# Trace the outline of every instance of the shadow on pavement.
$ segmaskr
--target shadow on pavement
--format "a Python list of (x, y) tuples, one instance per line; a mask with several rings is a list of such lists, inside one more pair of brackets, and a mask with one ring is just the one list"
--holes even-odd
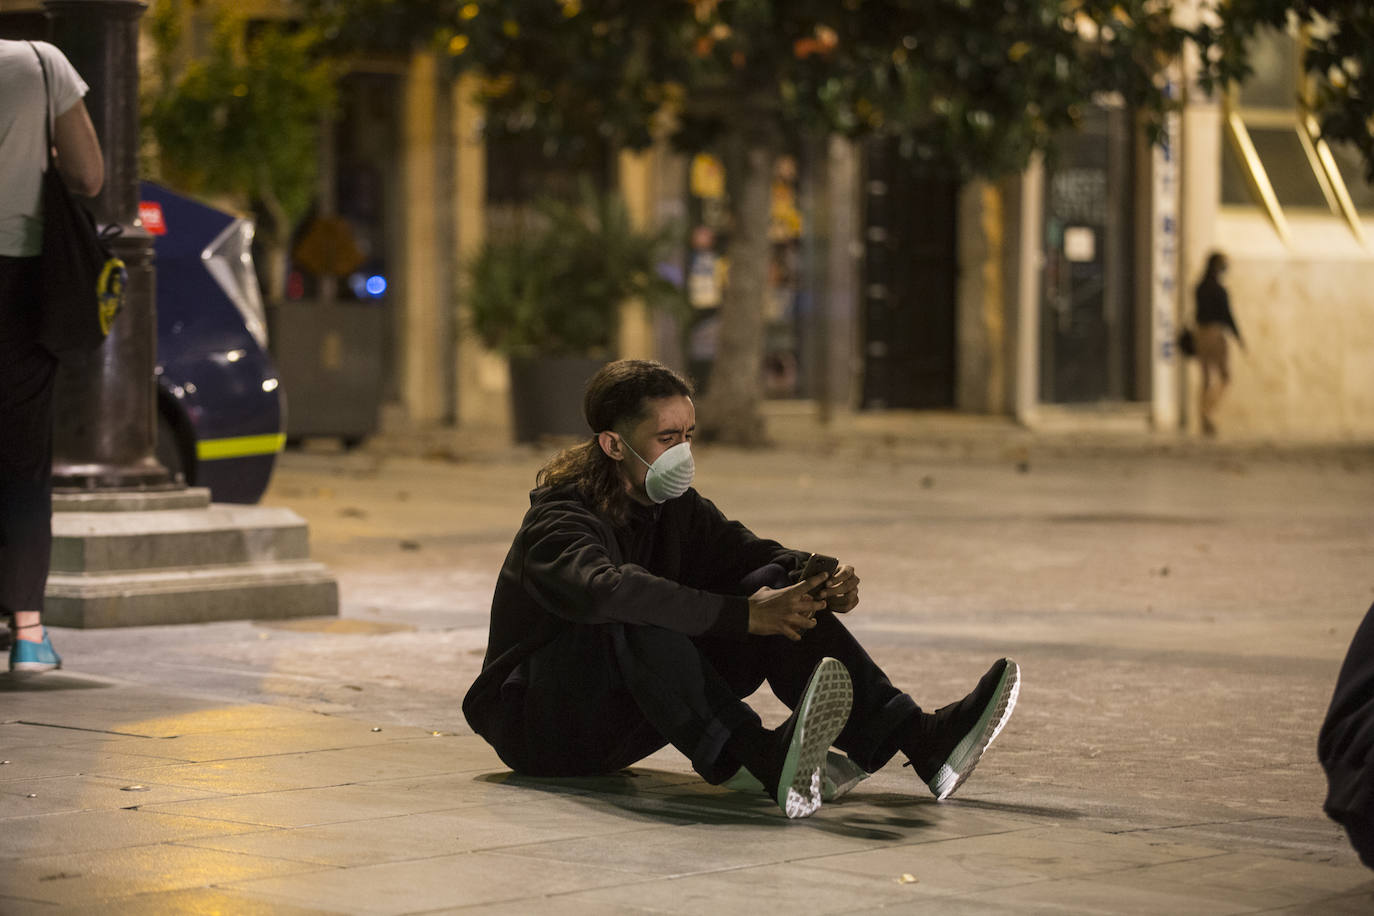
[(1083, 813), (1060, 807), (969, 800), (941, 803), (900, 793), (867, 793), (859, 790), (822, 809), (825, 815), (790, 822), (764, 797), (718, 790), (685, 773), (637, 769), (593, 777), (528, 777), (507, 771), (476, 775), (474, 781), (525, 789), (562, 797), (602, 812), (617, 809), (628, 817), (653, 817), (668, 822), (783, 829), (802, 827), (852, 839), (887, 841), (919, 841), (921, 832), (941, 826), (937, 808), (971, 808), (981, 812), (1068, 821), (1081, 819)]
[(0, 693), (52, 691), (109, 688), (111, 683), (51, 672), (36, 674), (28, 674), (12, 672), (0, 673)]

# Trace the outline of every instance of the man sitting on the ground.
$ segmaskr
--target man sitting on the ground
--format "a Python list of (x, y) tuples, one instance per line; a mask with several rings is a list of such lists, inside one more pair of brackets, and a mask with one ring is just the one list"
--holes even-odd
[[(806, 817), (902, 752), (938, 800), (956, 792), (1010, 716), (1019, 691), (1019, 666), (999, 659), (966, 698), (929, 714), (893, 685), (836, 616), (857, 606), (859, 579), (848, 564), (794, 581), (810, 555), (758, 537), (692, 489), (695, 410), (686, 380), (656, 362), (625, 360), (605, 366), (588, 384), (583, 407), (593, 438), (554, 457), (538, 474), (530, 506), (498, 577), (483, 670), (463, 701), (465, 717), (515, 772), (536, 776), (580, 776), (617, 771), (672, 743), (707, 782), (765, 791), (789, 817)], [(793, 713), (779, 728), (767, 729), (744, 701), (765, 681)]]

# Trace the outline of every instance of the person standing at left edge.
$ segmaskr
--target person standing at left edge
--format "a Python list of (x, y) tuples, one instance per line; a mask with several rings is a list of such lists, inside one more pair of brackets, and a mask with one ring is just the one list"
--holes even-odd
[(104, 182), (103, 155), (83, 98), (89, 88), (60, 50), (44, 42), (0, 40), (0, 611), (7, 617), (12, 636), (9, 654), (10, 671), (36, 673), (62, 666), (40, 620), (51, 552), (52, 441), (54, 418), (53, 393), (58, 361), (36, 342), (42, 295), (39, 264), (43, 238), (42, 177), (47, 166), (46, 133), (50, 116), (58, 169), (70, 190), (84, 196), (96, 196)]
[[(859, 580), (853, 568), (831, 560), (817, 572), (807, 572), (809, 555), (756, 536), (693, 489), (695, 409), (687, 381), (655, 361), (623, 360), (605, 366), (588, 383), (583, 406), (592, 437), (554, 457), (539, 473), (528, 510), (497, 578), (484, 668), (463, 701), (465, 718), (515, 772), (534, 776), (579, 776), (615, 772), (672, 743), (707, 782), (768, 795), (788, 817), (804, 817), (843, 794), (901, 752), (937, 801), (956, 792), (1010, 717), (1019, 692), (1020, 670), (1009, 658), (997, 661), (965, 699), (931, 713), (896, 688), (839, 619), (857, 606)], [(766, 682), (793, 713), (780, 727), (768, 730), (744, 700)]]

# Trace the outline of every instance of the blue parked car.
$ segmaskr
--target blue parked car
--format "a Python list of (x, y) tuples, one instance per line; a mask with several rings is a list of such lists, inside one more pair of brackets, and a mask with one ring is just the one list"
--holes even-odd
[(285, 444), (285, 404), (278, 373), (268, 353), (265, 311), (251, 256), (252, 222), (206, 205), (151, 182), (140, 183), (141, 209), (146, 227), (153, 233), (156, 259), (158, 458), (174, 475), (181, 474), (189, 485), (208, 487), (216, 502), (255, 503), (266, 489), (278, 454)]

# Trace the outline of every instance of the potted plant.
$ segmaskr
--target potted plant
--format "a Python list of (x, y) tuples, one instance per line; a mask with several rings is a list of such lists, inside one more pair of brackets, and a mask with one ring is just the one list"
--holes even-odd
[(509, 357), (515, 438), (522, 442), (536, 441), (541, 435), (574, 435), (586, 432), (581, 416), (581, 398), (586, 380), (615, 353), (622, 303), (635, 298), (651, 308), (676, 308), (684, 301), (682, 292), (658, 272), (674, 237), (671, 229), (648, 233), (634, 228), (623, 200), (616, 194), (598, 194), (586, 181), (575, 203), (545, 200), (536, 205), (530, 230), (488, 240), (466, 269), (471, 329), (487, 346)]

